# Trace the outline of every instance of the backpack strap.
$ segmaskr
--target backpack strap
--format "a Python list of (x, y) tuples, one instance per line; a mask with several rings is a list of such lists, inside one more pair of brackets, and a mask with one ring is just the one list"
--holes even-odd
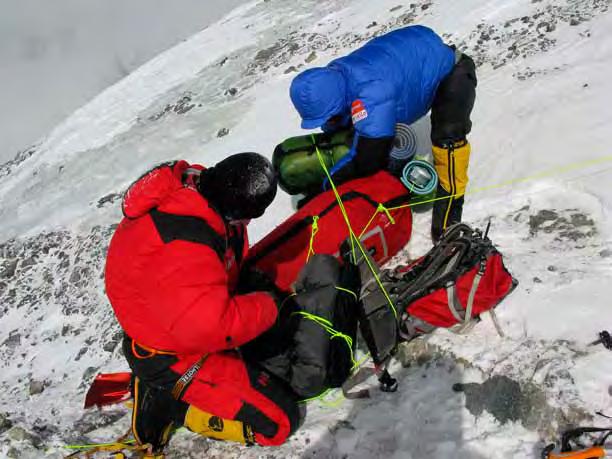
[(461, 325), (455, 330), (457, 333), (461, 333), (469, 331), (471, 322), (473, 318), (472, 315), (474, 301), (477, 290), (486, 268), (486, 259), (480, 262), (480, 267), (473, 280), (468, 297), (467, 303), (464, 309), (456, 293), (455, 284), (454, 282), (447, 287), (447, 296), (449, 309), (454, 317)]
[(209, 246), (217, 255), (222, 263), (224, 261), (226, 248), (226, 239), (214, 230), (206, 221), (201, 218), (193, 216), (185, 216), (166, 213), (154, 208), (149, 213), (156, 228), (163, 242), (167, 244), (174, 241), (179, 240), (203, 244)]

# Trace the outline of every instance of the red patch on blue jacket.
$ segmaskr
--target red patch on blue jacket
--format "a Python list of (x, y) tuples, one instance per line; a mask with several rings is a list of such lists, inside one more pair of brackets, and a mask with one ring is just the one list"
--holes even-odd
[(351, 106), (351, 113), (353, 124), (354, 124), (368, 117), (368, 113), (362, 101), (360, 100), (355, 100)]

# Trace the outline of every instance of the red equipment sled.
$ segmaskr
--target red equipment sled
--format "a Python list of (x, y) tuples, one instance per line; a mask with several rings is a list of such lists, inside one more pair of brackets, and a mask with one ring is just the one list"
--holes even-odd
[(100, 407), (120, 403), (131, 399), (131, 382), (132, 374), (129, 372), (119, 372), (121, 373), (98, 374), (92, 383), (86, 395), (84, 406), (85, 409), (95, 406)]
[[(348, 227), (333, 191), (327, 191), (315, 197), (250, 249), (246, 263), (268, 275), (281, 290), (288, 291), (311, 253), (328, 254), (340, 258), (340, 244), (349, 237)], [(412, 229), (412, 215), (409, 207), (394, 210), (392, 215), (387, 209), (407, 204), (410, 200), (410, 194), (399, 180), (386, 171), (382, 171), (372, 176), (350, 181), (337, 188), (353, 230), (378, 265), (382, 265), (401, 250), (410, 241)]]

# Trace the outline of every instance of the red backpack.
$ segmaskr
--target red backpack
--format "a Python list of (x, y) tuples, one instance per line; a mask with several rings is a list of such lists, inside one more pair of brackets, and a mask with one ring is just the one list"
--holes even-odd
[(468, 331), (479, 319), (481, 313), (490, 312), (508, 295), (515, 289), (518, 283), (505, 267), (502, 256), (487, 236), (465, 224), (460, 223), (449, 228), (435, 246), (424, 256), (409, 265), (377, 273), (384, 288), (384, 293), (372, 273), (362, 264), (362, 298), (361, 329), (375, 362), (379, 364), (389, 359), (399, 341), (409, 341), (423, 334), (429, 333), (439, 327), (451, 328), (458, 332)]

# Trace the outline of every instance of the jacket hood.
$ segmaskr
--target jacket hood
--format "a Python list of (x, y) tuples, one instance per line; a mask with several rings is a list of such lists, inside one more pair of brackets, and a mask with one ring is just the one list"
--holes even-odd
[(182, 180), (183, 173), (189, 168), (189, 164), (185, 161), (178, 161), (176, 162), (164, 163), (147, 172), (133, 183), (127, 190), (123, 199), (122, 208), (124, 216), (128, 218), (137, 218), (144, 215), (152, 209), (159, 206), (170, 194), (184, 187)]
[(346, 91), (346, 84), (342, 73), (334, 69), (325, 67), (309, 69), (299, 74), (292, 82), (290, 89), (290, 97), (296, 109), (302, 118), (301, 127), (305, 129), (313, 129), (321, 126), (331, 117), (345, 111)]

